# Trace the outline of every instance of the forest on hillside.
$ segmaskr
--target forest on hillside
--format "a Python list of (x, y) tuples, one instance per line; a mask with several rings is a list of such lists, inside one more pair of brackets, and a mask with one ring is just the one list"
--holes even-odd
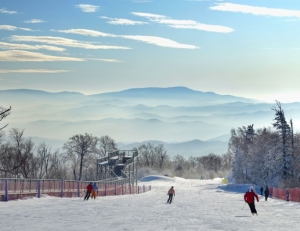
[[(187, 159), (180, 153), (174, 156), (169, 155), (162, 144), (155, 145), (150, 143), (135, 147), (139, 154), (138, 159), (138, 178), (151, 174), (157, 174), (195, 179), (211, 179), (215, 177), (224, 177), (228, 176), (231, 182), (242, 183), (252, 183), (258, 185), (269, 185), (282, 188), (299, 186), (300, 168), (299, 160), (300, 156), (300, 134), (294, 131), (292, 119), (287, 122), (282, 105), (278, 102), (272, 109), (275, 116), (271, 127), (254, 129), (254, 125), (244, 126), (231, 130), (231, 137), (228, 144), (228, 151), (222, 155), (217, 155), (209, 152), (206, 156), (191, 156)], [(0, 135), (0, 177), (23, 178), (86, 180), (95, 180), (96, 174), (96, 159), (107, 155), (118, 148), (114, 139), (106, 135), (100, 137), (96, 137), (90, 134), (78, 134), (71, 137), (66, 141), (61, 150), (54, 150), (45, 143), (35, 144), (28, 138), (23, 137), (25, 130), (14, 128), (9, 129), (3, 124)], [(0, 121), (9, 115), (11, 108), (1, 108), (0, 115)]]
[(272, 125), (272, 128), (262, 128), (254, 129), (253, 125), (249, 125), (248, 127), (241, 127), (231, 130), (231, 136), (228, 147), (228, 154), (233, 155), (232, 170), (233, 179), (238, 183), (253, 183), (260, 186), (269, 185), (282, 188), (299, 187), (300, 167), (299, 161), (300, 155), (300, 134), (294, 131), (293, 124), (293, 120), (287, 121), (285, 114), (280, 102), (277, 102), (277, 105), (271, 108), (275, 114)]

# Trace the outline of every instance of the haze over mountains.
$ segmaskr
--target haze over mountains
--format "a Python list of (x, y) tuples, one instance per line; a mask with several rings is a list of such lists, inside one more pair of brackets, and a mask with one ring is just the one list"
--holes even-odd
[[(9, 123), (9, 127), (4, 130), (8, 131), (11, 128), (25, 128), (25, 136), (33, 138), (37, 143), (43, 140), (55, 148), (60, 147), (73, 135), (88, 133), (98, 137), (107, 135), (115, 139), (120, 148), (131, 148), (139, 145), (143, 142), (162, 142), (170, 154), (194, 155), (205, 155), (211, 152), (221, 154), (226, 152), (230, 132), (232, 128), (254, 124), (254, 128), (271, 126), (275, 114), (270, 108), (275, 105), (262, 102), (257, 100), (227, 95), (221, 95), (211, 92), (196, 91), (183, 87), (171, 87), (169, 88), (142, 88), (91, 95), (86, 95), (74, 92), (65, 92), (53, 93), (41, 91), (24, 89), (14, 90), (0, 90), (1, 106), (6, 107), (12, 106), (12, 111), (10, 116), (6, 118), (4, 122)], [(282, 104), (287, 119), (293, 118), (295, 130), (300, 130), (300, 103)]]

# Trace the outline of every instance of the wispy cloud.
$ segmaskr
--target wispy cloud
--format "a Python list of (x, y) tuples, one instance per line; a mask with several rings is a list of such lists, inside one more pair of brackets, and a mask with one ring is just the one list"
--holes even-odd
[(61, 52), (67, 50), (64, 48), (59, 47), (44, 45), (36, 45), (18, 44), (10, 43), (0, 42), (0, 49), (9, 49), (26, 50), (38, 50), (42, 49), (52, 51), (57, 51)]
[[(172, 40), (160, 37), (152, 36), (132, 35), (114, 35), (92, 30), (78, 29), (70, 29), (72, 30), (62, 31), (59, 32), (69, 33), (80, 34), (87, 36), (87, 35), (92, 36), (106, 36), (122, 38), (134, 40), (143, 42), (164, 47), (175, 48), (196, 49), (200, 47), (194, 46), (195, 45), (182, 44)], [(25, 37), (29, 37), (31, 36), (27, 36)]]
[(149, 13), (137, 12), (132, 12), (132, 14), (137, 16), (144, 17), (151, 20), (152, 21), (158, 20), (160, 19), (164, 19), (167, 17), (163, 15)]
[(10, 37), (12, 41), (32, 42), (36, 42), (49, 44), (63, 46), (80, 48), (87, 49), (129, 49), (131, 48), (120, 46), (98, 45), (81, 41), (74, 40), (60, 37), (44, 36), (19, 36), (15, 35)]
[(148, 22), (137, 21), (129, 20), (129, 19), (115, 18), (103, 17), (105, 16), (101, 17), (102, 18), (107, 19), (108, 21), (107, 23), (114, 25), (139, 25), (148, 24)]
[(0, 61), (15, 62), (36, 62), (55, 61), (84, 61), (84, 59), (69, 57), (54, 56), (42, 54), (43, 53), (38, 53), (26, 51), (14, 50), (10, 50), (8, 51), (4, 51), (0, 52)]
[(116, 37), (115, 35), (106, 33), (93, 30), (85, 29), (70, 29), (68, 30), (51, 30), (54, 31), (63, 33), (72, 34), (77, 34), (87, 36), (100, 37), (98, 36), (105, 37)]
[(11, 11), (7, 10), (4, 8), (0, 8), (0, 13), (11, 14), (17, 14), (17, 12), (15, 11)]
[(14, 70), (4, 69), (0, 69), (0, 73), (26, 73), (24, 74), (29, 73), (46, 73), (53, 74), (58, 73), (71, 72), (68, 70), (57, 70), (41, 69), (20, 69)]
[(152, 44), (163, 47), (176, 48), (192, 49), (196, 49), (200, 47), (198, 47), (193, 45), (183, 44), (177, 42), (169, 39), (154, 36), (150, 36), (132, 35), (126, 35), (122, 36), (119, 36), (123, 38), (135, 40), (143, 42), (150, 44)]
[(6, 30), (13, 31), (20, 30), (29, 31), (33, 31), (32, 29), (19, 27), (8, 25), (0, 25), (0, 30)]
[(88, 60), (96, 60), (106, 62), (123, 62), (123, 61), (115, 59), (111, 59), (97, 58), (88, 58)]
[(160, 24), (164, 24), (170, 27), (181, 29), (191, 29), (207, 31), (211, 32), (228, 33), (232, 32), (235, 30), (229, 27), (217, 25), (213, 25), (200, 23), (193, 20), (177, 20), (169, 18), (167, 16), (155, 14), (138, 12), (133, 12), (131, 13), (137, 16), (144, 17), (153, 22), (159, 23)]
[(79, 8), (84, 12), (90, 13), (98, 11), (99, 7), (99, 6), (92, 5), (86, 4), (80, 4), (75, 6), (78, 8)]
[(20, 83), (20, 81), (18, 81), (7, 79), (2, 79), (4, 78), (1, 79), (0, 77), (0, 83), (2, 81), (3, 82), (7, 82), (16, 83)]
[(38, 23), (42, 23), (46, 22), (40, 19), (30, 19), (32, 20), (23, 21), (26, 23), (34, 23), (32, 24)]
[(247, 13), (255, 15), (265, 16), (282, 17), (300, 17), (300, 10), (291, 10), (275, 8), (259, 7), (254, 6), (237, 4), (229, 3), (221, 3), (211, 7), (209, 8), (213, 10), (225, 11), (234, 12)]

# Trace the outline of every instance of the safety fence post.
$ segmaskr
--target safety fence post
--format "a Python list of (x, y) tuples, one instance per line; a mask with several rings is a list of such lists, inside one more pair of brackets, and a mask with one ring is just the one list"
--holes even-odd
[(138, 195), (139, 193), (139, 189), (140, 187), (138, 185)]
[(122, 195), (124, 195), (123, 188), (124, 183), (123, 185), (122, 183)]
[(77, 196), (80, 197), (80, 182), (78, 180), (77, 185)]
[(145, 185), (143, 185), (143, 193), (145, 193)]
[(38, 185), (37, 190), (37, 195), (39, 199), (41, 196), (41, 186), (40, 181), (39, 179), (37, 183), (38, 183), (37, 187)]
[(8, 182), (5, 178), (5, 194), (4, 201), (6, 201), (7, 203), (8, 199)]
[(61, 198), (63, 198), (64, 190), (64, 180), (61, 180)]
[(108, 195), (107, 194), (107, 183), (105, 183), (104, 186), (104, 196)]
[(114, 186), (115, 190), (114, 195), (118, 195), (117, 194), (116, 182), (115, 181)]
[(129, 194), (131, 194), (131, 184), (129, 182)]

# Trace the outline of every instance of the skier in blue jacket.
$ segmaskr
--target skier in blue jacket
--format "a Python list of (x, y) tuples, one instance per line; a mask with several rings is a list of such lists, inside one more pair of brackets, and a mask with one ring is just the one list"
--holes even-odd
[(94, 190), (98, 192), (98, 188), (96, 183), (97, 182), (93, 183), (93, 186)]

